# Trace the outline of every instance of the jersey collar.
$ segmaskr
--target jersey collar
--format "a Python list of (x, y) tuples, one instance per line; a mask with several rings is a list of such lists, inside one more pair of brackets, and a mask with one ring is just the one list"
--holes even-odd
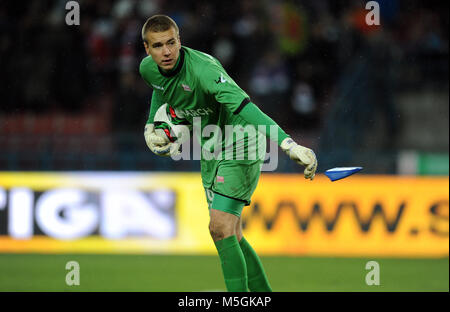
[(165, 77), (172, 77), (179, 73), (184, 63), (184, 56), (185, 52), (183, 48), (180, 49), (180, 54), (178, 63), (175, 67), (174, 69), (167, 71), (162, 70), (158, 65), (158, 69), (161, 75), (162, 75)]

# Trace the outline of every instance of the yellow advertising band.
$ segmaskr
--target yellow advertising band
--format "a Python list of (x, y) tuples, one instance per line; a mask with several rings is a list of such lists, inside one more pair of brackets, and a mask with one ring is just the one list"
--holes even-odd
[[(182, 254), (214, 254), (215, 250), (208, 232), (209, 214), (199, 173), (73, 173), (62, 173), (0, 173), (0, 252), (95, 253), (159, 253)], [(449, 177), (439, 178), (359, 175), (332, 183), (325, 176), (319, 175), (311, 182), (298, 175), (262, 174), (250, 205), (242, 211), (243, 234), (259, 254), (266, 254), (354, 256), (449, 257)]]

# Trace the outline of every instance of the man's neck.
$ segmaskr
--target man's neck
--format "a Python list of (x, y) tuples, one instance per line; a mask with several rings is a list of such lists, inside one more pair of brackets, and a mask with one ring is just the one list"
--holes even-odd
[(184, 64), (184, 58), (185, 52), (182, 47), (180, 50), (179, 56), (176, 63), (173, 68), (169, 70), (165, 70), (158, 66), (158, 71), (159, 69), (160, 74), (167, 78), (168, 78), (172, 77), (178, 74), (182, 68)]
[(169, 74), (177, 68), (179, 64), (181, 56), (181, 52), (178, 57), (177, 61), (173, 68), (166, 70), (162, 68), (160, 68), (164, 73)]

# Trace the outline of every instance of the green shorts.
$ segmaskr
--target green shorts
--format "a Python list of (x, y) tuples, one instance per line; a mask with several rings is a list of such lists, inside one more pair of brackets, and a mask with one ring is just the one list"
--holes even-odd
[(262, 161), (257, 161), (250, 164), (233, 160), (228, 161), (226, 160), (218, 163), (215, 177), (210, 187), (205, 187), (205, 191), (209, 209), (217, 209), (240, 217), (243, 207), (250, 205), (252, 195), (258, 183), (261, 171)]

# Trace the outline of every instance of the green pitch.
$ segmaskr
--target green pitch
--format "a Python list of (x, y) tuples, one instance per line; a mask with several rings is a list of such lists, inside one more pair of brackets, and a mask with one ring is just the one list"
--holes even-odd
[[(172, 256), (150, 255), (58, 255), (24, 254), (0, 254), (0, 291), (170, 291), (225, 291), (225, 286), (222, 277), (218, 256)], [(430, 259), (340, 258), (281, 257), (261, 257), (274, 291), (292, 292), (301, 291), (359, 291), (449, 291), (449, 259)], [(378, 261), (380, 268), (380, 286), (366, 286), (365, 277), (369, 271), (365, 269), (365, 264), (371, 260)], [(67, 272), (65, 264), (70, 261), (77, 261), (80, 266), (80, 286), (67, 286), (65, 281)]]

